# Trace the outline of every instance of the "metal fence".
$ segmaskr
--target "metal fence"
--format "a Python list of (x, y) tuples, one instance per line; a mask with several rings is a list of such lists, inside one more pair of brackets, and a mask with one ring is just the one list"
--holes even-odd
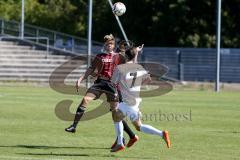
[[(51, 48), (59, 49), (69, 51), (67, 52), (80, 53), (86, 53), (87, 51), (87, 39), (78, 37), (71, 35), (62, 33), (47, 29), (27, 24), (25, 24), (24, 31), (24, 37), (35, 37), (37, 38), (30, 40), (33, 42), (43, 45), (47, 45), (47, 44), (46, 40), (39, 39), (36, 37), (45, 37), (49, 39), (49, 44)], [(0, 30), (1, 35), (8, 35), (18, 37), (20, 37), (21, 31), (21, 25), (19, 22), (15, 21), (8, 21), (1, 19), (0, 20)], [(96, 42), (97, 41), (92, 41), (93, 45), (95, 46), (102, 46), (102, 43)], [(95, 52), (95, 50), (92, 51)]]
[[(186, 81), (207, 81), (214, 82), (216, 75), (216, 49), (206, 48), (168, 48), (150, 47), (146, 47), (143, 52), (142, 59), (144, 61), (151, 61), (161, 63), (169, 67), (169, 72), (166, 76), (172, 77), (179, 80)], [(231, 48), (231, 49), (222, 48), (221, 53), (220, 82), (227, 82), (240, 83), (240, 49), (235, 49)]]
[[(216, 73), (216, 49), (206, 48), (171, 48), (149, 47), (145, 47), (141, 59), (143, 61), (149, 61), (161, 63), (169, 67), (169, 71), (167, 75), (169, 77), (183, 81), (215, 81)], [(71, 53), (87, 53), (87, 39), (81, 38), (66, 34), (30, 25), (26, 24), (25, 29), (24, 36), (29, 37), (47, 37), (49, 42), (50, 47), (58, 49), (64, 50)], [(231, 49), (221, 48), (221, 63), (220, 82), (235, 82), (240, 83), (240, 49), (236, 49), (232, 48)], [(15, 21), (7, 21), (0, 19), (0, 30), (1, 35), (5, 35), (20, 36), (20, 23)], [(103, 43), (93, 41), (93, 45), (92, 49), (93, 53), (99, 53)], [(46, 40), (42, 40), (37, 38), (30, 41), (44, 45), (48, 45), (47, 44)]]

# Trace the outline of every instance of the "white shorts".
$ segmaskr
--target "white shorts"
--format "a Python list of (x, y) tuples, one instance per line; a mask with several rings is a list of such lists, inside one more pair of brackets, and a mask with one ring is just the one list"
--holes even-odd
[(119, 103), (118, 109), (124, 114), (124, 116), (128, 117), (131, 121), (135, 121), (139, 119), (141, 117), (141, 113), (139, 109), (139, 104), (140, 106), (141, 99), (137, 99), (136, 101), (138, 102), (133, 106), (131, 106), (123, 102)]

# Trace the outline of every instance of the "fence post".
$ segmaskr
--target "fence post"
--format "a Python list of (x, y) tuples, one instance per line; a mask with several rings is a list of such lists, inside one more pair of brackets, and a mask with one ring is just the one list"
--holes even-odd
[(4, 20), (1, 20), (1, 33), (3, 36), (4, 32)]
[(74, 52), (75, 44), (75, 40), (72, 36), (71, 40), (72, 39), (71, 45), (72, 43), (72, 49), (71, 47), (72, 52)]
[(53, 44), (54, 48), (56, 48), (56, 44), (57, 36), (55, 31), (54, 33), (54, 40)]
[(19, 36), (21, 39), (21, 26), (20, 22), (18, 28)]
[(36, 31), (37, 43), (39, 43), (39, 38), (38, 40), (39, 34), (39, 29), (37, 27)]
[(177, 50), (176, 53), (177, 53), (177, 57), (178, 71), (178, 78), (180, 81), (184, 81), (184, 64), (182, 62), (182, 54), (180, 50)]
[(179, 65), (179, 70), (180, 74), (179, 77), (181, 82), (184, 81), (184, 65), (185, 64), (181, 63)]
[(46, 58), (48, 58), (49, 52), (49, 38), (47, 38), (47, 53)]

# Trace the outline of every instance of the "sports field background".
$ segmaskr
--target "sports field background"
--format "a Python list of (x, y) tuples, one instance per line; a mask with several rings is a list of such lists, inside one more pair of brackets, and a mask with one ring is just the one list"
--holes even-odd
[[(116, 153), (110, 153), (109, 148), (115, 137), (114, 128), (110, 113), (99, 118), (89, 121), (81, 122), (76, 134), (65, 133), (64, 128), (69, 126), (71, 123), (60, 120), (55, 115), (54, 110), (57, 103), (62, 100), (67, 99), (75, 100), (71, 110), (75, 111), (81, 96), (73, 95), (65, 95), (58, 93), (47, 87), (33, 86), (8, 86), (0, 85), (0, 159), (7, 160), (44, 160), (62, 160), (79, 159), (107, 160), (150, 159), (173, 160), (235, 160), (240, 159), (240, 92), (224, 91), (217, 93), (206, 90), (175, 90), (163, 96), (151, 98), (144, 98), (141, 108), (145, 116), (145, 122), (160, 129), (167, 129), (170, 133), (170, 137), (172, 141), (172, 149), (167, 149), (160, 137), (138, 133), (140, 140), (132, 148)], [(162, 114), (171, 115), (179, 115), (183, 118), (177, 119), (158, 117), (150, 117), (150, 114), (159, 113), (159, 110)], [(100, 101), (95, 101), (89, 106), (89, 110), (95, 107)]]

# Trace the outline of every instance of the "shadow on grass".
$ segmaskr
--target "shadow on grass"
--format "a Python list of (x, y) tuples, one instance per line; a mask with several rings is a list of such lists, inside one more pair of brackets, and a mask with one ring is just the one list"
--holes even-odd
[(60, 154), (56, 153), (18, 153), (16, 154), (22, 155), (26, 155), (35, 156), (33, 155), (42, 156), (81, 156), (86, 157), (84, 156), (89, 157), (92, 155), (86, 154), (68, 154), (58, 153)]
[(0, 146), (0, 148), (21, 148), (36, 149), (103, 149), (107, 150), (105, 149), (109, 149), (111, 148), (97, 147), (79, 147), (63, 146), (46, 146), (30, 145), (14, 145), (12, 146)]
[(222, 133), (227, 134), (225, 133), (232, 134), (240, 134), (240, 131), (211, 131), (217, 133)]
[(110, 149), (111, 148), (97, 147), (80, 147), (62, 146), (53, 146), (35, 145), (15, 145), (11, 146), (0, 146), (0, 148), (18, 148), (35, 149), (55, 149), (82, 149), (82, 150), (86, 149), (95, 150), (97, 149), (102, 150), (108, 150), (105, 152), (108, 152), (109, 150), (109, 154), (87, 154), (83, 153), (78, 154), (64, 153), (51, 153), (53, 152), (45, 153), (16, 153), (16, 154), (28, 156), (59, 156), (68, 157), (66, 156), (73, 157), (110, 157), (118, 158), (131, 159), (155, 159), (152, 157), (138, 157), (124, 156), (114, 155), (114, 153), (110, 153)]
[(72, 154), (56, 153), (16, 153), (20, 155), (35, 156), (61, 156), (66, 157), (64, 156), (71, 157), (106, 157), (111, 158), (109, 157), (117, 158), (132, 159), (155, 159), (151, 157), (138, 157), (128, 156), (124, 156), (114, 155), (109, 152), (109, 154)]

